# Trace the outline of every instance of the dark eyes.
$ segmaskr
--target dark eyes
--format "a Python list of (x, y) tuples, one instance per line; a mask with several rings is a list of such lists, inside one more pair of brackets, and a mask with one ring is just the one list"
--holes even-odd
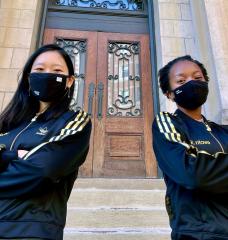
[[(41, 67), (38, 67), (33, 70), (39, 72), (45, 71), (45, 69)], [(61, 69), (53, 69), (53, 72), (63, 72), (63, 70)]]
[(185, 82), (186, 80), (185, 79), (181, 79), (176, 82), (180, 84), (186, 83)]
[(36, 71), (43, 71), (43, 68), (39, 67), (34, 69)]

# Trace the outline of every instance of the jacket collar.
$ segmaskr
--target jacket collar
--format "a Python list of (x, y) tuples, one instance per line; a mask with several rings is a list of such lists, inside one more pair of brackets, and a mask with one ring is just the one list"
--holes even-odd
[(62, 117), (64, 117), (68, 118), (75, 114), (74, 111), (69, 110), (69, 109), (67, 110), (57, 117), (52, 116), (56, 109), (47, 109), (46, 111), (39, 115), (38, 114), (37, 120), (40, 121), (47, 121), (51, 119)]
[[(201, 123), (201, 122), (194, 119), (190, 117), (179, 109), (177, 109), (174, 114), (179, 116), (183, 119), (187, 120), (188, 121), (192, 121), (197, 123)], [(202, 115), (203, 121), (207, 123), (210, 122), (204, 117), (206, 116)]]

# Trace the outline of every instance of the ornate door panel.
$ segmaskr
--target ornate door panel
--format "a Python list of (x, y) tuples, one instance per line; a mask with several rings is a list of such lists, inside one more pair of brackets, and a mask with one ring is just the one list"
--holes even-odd
[(156, 176), (156, 164), (153, 156), (151, 136), (151, 123), (153, 116), (151, 86), (151, 81), (149, 55), (149, 39), (147, 35), (108, 33), (98, 33), (98, 65), (97, 80), (98, 84), (96, 112), (94, 135), (94, 152), (93, 175), (98, 176), (127, 177), (141, 177)]
[(93, 125), (89, 154), (87, 160), (80, 170), (80, 176), (109, 177), (156, 177), (157, 168), (152, 149), (151, 128), (151, 123), (153, 116), (151, 88), (151, 83), (149, 47), (149, 39), (147, 35), (137, 34), (128, 34), (74, 31), (53, 29), (46, 29), (44, 43), (50, 43), (55, 42), (66, 50), (72, 58), (75, 68), (76, 77), (75, 100), (72, 104), (74, 108), (83, 108), (90, 113)]

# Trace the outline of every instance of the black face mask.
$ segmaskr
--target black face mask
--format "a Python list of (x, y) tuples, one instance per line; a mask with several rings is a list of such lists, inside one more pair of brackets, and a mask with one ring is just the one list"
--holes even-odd
[(51, 102), (55, 100), (64, 96), (67, 92), (66, 83), (68, 75), (57, 74), (55, 73), (30, 73), (29, 78), (30, 89), (34, 97), (35, 97), (40, 101), (47, 102)]
[(199, 107), (204, 104), (207, 98), (208, 94), (208, 82), (199, 80), (192, 80), (188, 82), (177, 88), (173, 90), (175, 96), (174, 101), (180, 106), (187, 109), (193, 110)]

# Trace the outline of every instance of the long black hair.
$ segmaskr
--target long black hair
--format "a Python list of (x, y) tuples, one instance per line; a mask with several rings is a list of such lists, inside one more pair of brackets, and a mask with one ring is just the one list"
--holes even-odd
[[(74, 67), (70, 57), (65, 51), (65, 50), (57, 45), (53, 44), (49, 44), (41, 47), (34, 52), (28, 59), (24, 66), (18, 86), (16, 91), (12, 99), (4, 110), (0, 116), (0, 132), (6, 132), (14, 128), (20, 124), (25, 121), (31, 120), (31, 119), (39, 109), (39, 101), (29, 93), (29, 83), (28, 79), (31, 71), (32, 66), (36, 58), (41, 54), (45, 52), (52, 51), (56, 51), (62, 56), (66, 63), (69, 72), (69, 76), (74, 76)], [(56, 102), (52, 102), (49, 108), (51, 111), (49, 118), (57, 117), (61, 115), (61, 114), (69, 109), (70, 103), (73, 96), (74, 88), (74, 82), (69, 90), (69, 94), (65, 94), (63, 98), (54, 100)]]
[(178, 62), (183, 61), (189, 61), (194, 63), (199, 66), (199, 67), (201, 70), (206, 81), (210, 81), (209, 80), (208, 74), (206, 69), (202, 63), (194, 59), (189, 55), (185, 55), (174, 59), (167, 63), (164, 67), (159, 70), (158, 75), (159, 79), (160, 87), (163, 93), (165, 94), (170, 91), (169, 74), (172, 67), (172, 66)]

